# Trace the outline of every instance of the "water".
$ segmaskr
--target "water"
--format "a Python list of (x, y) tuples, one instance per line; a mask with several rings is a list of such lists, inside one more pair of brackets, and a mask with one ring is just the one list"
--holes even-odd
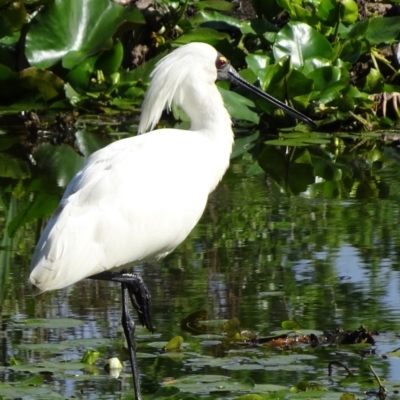
[[(152, 313), (156, 335), (150, 335), (142, 328), (138, 329), (139, 368), (142, 375), (142, 389), (145, 394), (152, 394), (168, 380), (199, 374), (203, 376), (222, 375), (244, 386), (249, 378), (257, 385), (271, 384), (289, 388), (302, 380), (316, 381), (331, 392), (348, 390), (362, 394), (362, 385), (358, 383), (349, 389), (340, 389), (339, 381), (345, 377), (339, 368), (334, 378), (327, 377), (327, 363), (339, 359), (365, 379), (372, 376), (368, 368), (371, 363), (381, 379), (400, 384), (400, 357), (381, 357), (400, 347), (398, 336), (400, 325), (400, 223), (398, 189), (396, 165), (386, 175), (386, 184), (392, 189), (386, 199), (328, 199), (311, 195), (288, 196), (266, 175), (247, 176), (248, 161), (236, 160), (217, 189), (211, 196), (203, 218), (185, 242), (162, 262), (137, 267), (152, 294)], [(20, 381), (31, 377), (29, 373), (5, 368), (13, 357), (30, 371), (40, 375), (44, 382), (41, 389), (60, 394), (65, 398), (106, 399), (131, 398), (132, 386), (120, 322), (120, 288), (112, 283), (84, 280), (64, 290), (49, 293), (39, 301), (34, 302), (28, 282), (30, 260), (37, 234), (37, 220), (33, 218), (10, 239), (3, 237), (2, 264), (9, 264), (9, 279), (1, 310), (0, 378), (6, 382)], [(235, 317), (240, 321), (240, 327), (262, 338), (281, 328), (281, 321), (292, 320), (302, 324), (301, 330), (320, 332), (341, 327), (350, 331), (362, 325), (381, 334), (376, 336), (375, 355), (360, 356), (356, 349), (346, 346), (320, 346), (317, 350), (305, 345), (287, 349), (229, 344), (221, 335), (221, 323)], [(208, 320), (217, 320), (209, 331), (212, 336), (197, 338), (181, 329), (180, 320), (199, 310), (206, 310)], [(26, 206), (29, 197), (12, 198), (9, 190), (19, 184), (3, 178), (1, 228), (6, 226), (7, 214)], [(98, 371), (93, 375), (74, 366), (62, 372), (56, 369), (66, 362), (78, 362), (89, 347), (102, 353), (96, 364)], [(32, 318), (59, 319), (76, 319), (84, 323), (69, 327), (31, 328), (24, 323)], [(184, 336), (186, 346), (181, 354), (160, 355), (159, 344), (177, 335)], [(125, 371), (118, 380), (107, 375), (102, 366), (109, 357), (118, 357), (125, 361)], [(55, 349), (51, 344), (62, 344), (76, 339), (70, 348)], [(47, 398), (31, 389), (26, 398)], [(38, 369), (45, 361), (52, 362), (53, 367)], [(33, 344), (44, 345), (44, 350), (28, 346)], [(192, 387), (188, 392), (200, 395)], [(261, 390), (262, 386), (256, 386), (253, 391)]]

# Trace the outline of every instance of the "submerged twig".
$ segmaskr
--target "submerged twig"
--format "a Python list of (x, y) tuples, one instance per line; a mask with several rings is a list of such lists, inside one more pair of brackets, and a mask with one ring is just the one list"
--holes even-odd
[(331, 376), (332, 374), (332, 370), (333, 370), (332, 366), (336, 364), (344, 368), (349, 376), (354, 376), (354, 373), (343, 363), (339, 361), (331, 361), (328, 366), (328, 375)]

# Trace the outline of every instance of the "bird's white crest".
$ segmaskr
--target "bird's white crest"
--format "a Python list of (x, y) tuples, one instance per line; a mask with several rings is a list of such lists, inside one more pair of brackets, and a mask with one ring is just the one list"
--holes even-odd
[[(207, 87), (211, 84), (213, 85), (217, 78), (217, 70), (215, 65), (218, 55), (217, 51), (211, 46), (204, 43), (191, 43), (175, 50), (158, 62), (154, 70), (151, 75), (152, 80), (145, 97), (142, 108), (142, 113), (138, 131), (139, 133), (143, 133), (154, 128), (159, 120), (164, 109), (170, 110), (172, 103), (183, 108), (187, 114), (193, 114), (191, 104), (192, 97), (197, 96), (199, 91)], [(196, 115), (189, 115), (192, 122), (196, 119)], [(199, 107), (207, 107), (207, 104), (198, 104)]]
[(84, 166), (69, 184), (58, 208), (46, 227), (37, 245), (32, 259), (30, 280), (40, 292), (63, 288), (85, 278), (105, 271), (130, 267), (144, 260), (160, 258), (168, 254), (186, 238), (203, 213), (209, 193), (215, 188), (228, 166), (233, 140), (230, 117), (224, 106), (220, 93), (214, 83), (217, 77), (216, 61), (218, 55), (215, 49), (205, 44), (193, 43), (175, 50), (158, 63), (152, 75), (152, 81), (144, 102), (140, 126), (142, 132), (153, 127), (158, 121), (164, 108), (174, 102), (183, 108), (191, 120), (191, 131), (172, 129), (157, 130), (136, 137), (119, 140), (91, 155), (86, 161)]

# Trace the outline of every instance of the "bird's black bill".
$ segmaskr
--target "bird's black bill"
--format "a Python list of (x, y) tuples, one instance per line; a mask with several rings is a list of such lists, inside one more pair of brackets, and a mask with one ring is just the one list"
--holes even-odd
[(230, 65), (229, 69), (224, 71), (222, 74), (219, 74), (219, 78), (227, 80), (238, 86), (242, 86), (255, 94), (260, 97), (268, 101), (277, 107), (281, 108), (285, 112), (293, 117), (298, 119), (308, 124), (314, 129), (317, 127), (314, 121), (300, 112), (296, 110), (284, 103), (278, 100), (272, 96), (244, 80)]

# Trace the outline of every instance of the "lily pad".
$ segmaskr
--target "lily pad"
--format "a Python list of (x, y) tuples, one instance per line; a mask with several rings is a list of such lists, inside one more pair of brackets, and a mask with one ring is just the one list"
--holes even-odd
[(60, 318), (56, 318), (54, 319), (27, 319), (24, 324), (23, 328), (38, 328), (57, 329), (61, 329), (83, 325), (84, 321), (76, 319)]
[(191, 375), (193, 376), (184, 377), (175, 381), (173, 386), (178, 388), (183, 391), (188, 392), (195, 394), (202, 394), (224, 392), (234, 392), (247, 391), (251, 390), (254, 386), (254, 381), (248, 380), (242, 382), (236, 381), (230, 378), (224, 377), (219, 380), (215, 380), (218, 375), (212, 375), (209, 380), (207, 375)]

